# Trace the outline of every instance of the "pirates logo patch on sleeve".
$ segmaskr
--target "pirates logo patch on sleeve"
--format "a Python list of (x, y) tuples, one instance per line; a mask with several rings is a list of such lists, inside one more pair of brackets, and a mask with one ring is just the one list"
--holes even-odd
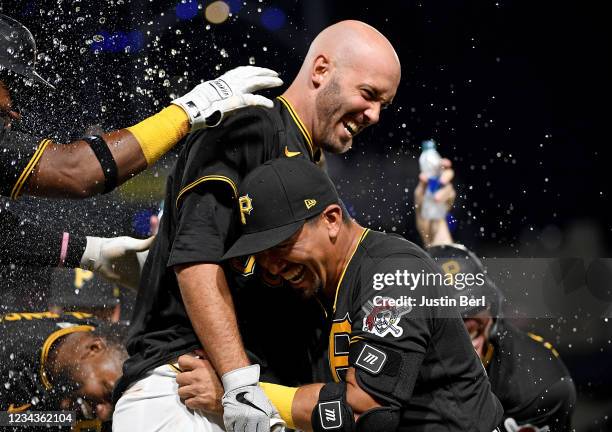
[(411, 310), (411, 306), (389, 306), (387, 302), (382, 301), (383, 306), (375, 306), (370, 300), (363, 307), (365, 314), (363, 321), (363, 330), (382, 337), (390, 333), (393, 337), (400, 337), (403, 333), (403, 328), (399, 326), (399, 322), (402, 316)]

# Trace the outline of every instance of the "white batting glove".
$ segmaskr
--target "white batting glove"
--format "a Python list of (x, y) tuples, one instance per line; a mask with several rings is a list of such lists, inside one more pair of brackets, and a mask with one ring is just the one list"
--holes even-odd
[(507, 432), (549, 432), (550, 430), (548, 426), (545, 426), (541, 428), (528, 424), (518, 425), (516, 421), (510, 417), (504, 421), (504, 426)]
[(222, 401), (224, 412), (223, 416), (225, 427), (228, 432), (259, 432), (280, 431), (284, 429), (285, 423), (281, 420), (278, 412), (266, 396), (262, 388), (258, 386), (259, 376), (259, 365), (252, 365), (228, 372), (221, 377), (225, 391)]
[(181, 107), (188, 115), (192, 131), (204, 128), (217, 126), (224, 117), (241, 108), (249, 106), (260, 106), (268, 108), (274, 107), (272, 101), (260, 95), (253, 95), (252, 92), (268, 88), (277, 87), (283, 84), (277, 73), (270, 69), (251, 66), (242, 66), (231, 70), (216, 79), (199, 84), (192, 90), (183, 96), (171, 102)]
[(113, 238), (92, 237), (88, 236), (85, 250), (80, 263), (81, 268), (97, 273), (110, 281), (132, 289), (137, 290), (139, 285), (141, 273), (145, 261), (148, 254), (148, 250), (153, 242), (154, 236), (147, 239), (141, 240), (125, 236)]

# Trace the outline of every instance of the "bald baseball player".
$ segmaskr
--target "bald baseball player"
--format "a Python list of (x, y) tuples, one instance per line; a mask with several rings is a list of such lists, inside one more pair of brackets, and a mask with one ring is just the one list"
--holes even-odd
[[(200, 419), (201, 412), (188, 412), (176, 397), (176, 384), (173, 376), (168, 376), (164, 365), (201, 346), (223, 380), (225, 395), (223, 399), (225, 428), (230, 431), (268, 431), (270, 417), (278, 416), (258, 385), (259, 367), (250, 361), (243, 348), (235, 316), (232, 298), (220, 263), (225, 250), (236, 236), (236, 229), (250, 205), (247, 199), (238, 200), (237, 190), (244, 177), (267, 160), (278, 158), (300, 158), (315, 163), (321, 159), (322, 150), (341, 154), (352, 146), (353, 138), (365, 128), (378, 122), (381, 110), (393, 101), (400, 79), (400, 62), (390, 42), (373, 27), (359, 21), (344, 21), (326, 28), (312, 42), (300, 71), (285, 93), (277, 98), (273, 109), (248, 108), (237, 113), (217, 128), (191, 133), (168, 181), (163, 215), (158, 235), (145, 266), (128, 346), (129, 357), (124, 366), (124, 374), (115, 391), (117, 402), (113, 423), (116, 431), (148, 430), (153, 425), (165, 424), (169, 418), (185, 423), (185, 427)], [(142, 412), (147, 412), (146, 421), (140, 420)]]

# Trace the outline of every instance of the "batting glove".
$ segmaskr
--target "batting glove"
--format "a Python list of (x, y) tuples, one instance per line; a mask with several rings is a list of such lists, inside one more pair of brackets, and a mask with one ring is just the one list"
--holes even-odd
[(223, 416), (225, 427), (228, 432), (263, 432), (284, 430), (285, 423), (281, 420), (278, 412), (258, 385), (260, 369), (258, 365), (252, 365), (228, 372), (221, 377), (225, 391), (222, 401), (224, 412)]
[(137, 290), (139, 285), (141, 272), (148, 254), (148, 250), (152, 243), (155, 237), (151, 237), (144, 240), (140, 240), (125, 236), (114, 238), (110, 238), (92, 237), (88, 236), (85, 250), (80, 263), (81, 268), (92, 271), (99, 274), (110, 281), (132, 289)]
[(207, 81), (197, 86), (185, 95), (171, 102), (181, 107), (188, 115), (192, 131), (204, 128), (217, 126), (225, 116), (229, 115), (241, 108), (249, 106), (260, 106), (268, 108), (274, 107), (272, 101), (260, 95), (253, 95), (252, 92), (268, 88), (277, 87), (283, 84), (277, 73), (273, 70), (251, 66), (241, 66), (229, 71), (215, 80)]

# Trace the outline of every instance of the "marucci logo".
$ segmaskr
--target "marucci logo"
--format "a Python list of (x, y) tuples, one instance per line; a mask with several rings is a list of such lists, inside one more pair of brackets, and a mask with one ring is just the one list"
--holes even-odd
[(336, 414), (334, 410), (329, 409), (325, 409), (325, 415), (326, 421), (336, 421)]
[(340, 401), (333, 401), (331, 402), (327, 402), (319, 403), (319, 413), (322, 427), (326, 430), (331, 429), (339, 429), (342, 425), (341, 408)]
[(365, 344), (357, 358), (355, 365), (375, 375), (379, 374), (386, 362), (387, 358), (387, 354), (381, 350), (378, 349), (368, 344)]
[(370, 353), (368, 353), (366, 357), (363, 360), (364, 362), (369, 364), (372, 365), (377, 361), (379, 357), (374, 355)]

